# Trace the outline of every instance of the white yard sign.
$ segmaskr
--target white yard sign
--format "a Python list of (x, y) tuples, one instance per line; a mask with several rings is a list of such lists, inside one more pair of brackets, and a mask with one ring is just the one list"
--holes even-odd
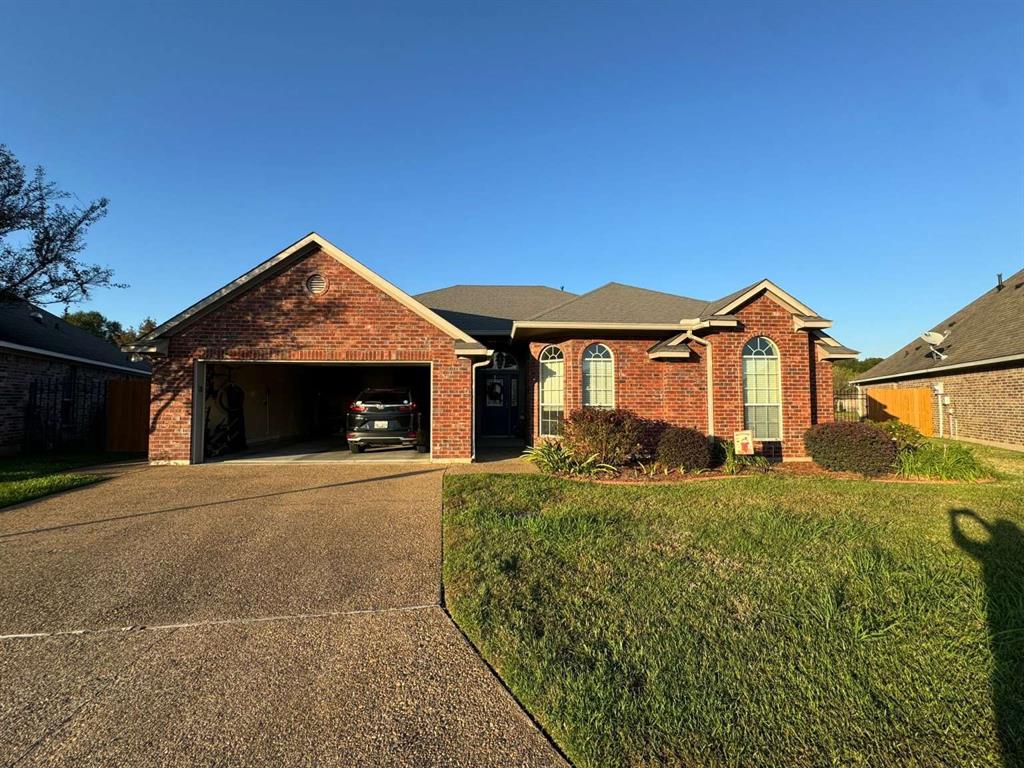
[(744, 456), (753, 455), (754, 451), (753, 437), (751, 429), (734, 432), (734, 442), (735, 454)]

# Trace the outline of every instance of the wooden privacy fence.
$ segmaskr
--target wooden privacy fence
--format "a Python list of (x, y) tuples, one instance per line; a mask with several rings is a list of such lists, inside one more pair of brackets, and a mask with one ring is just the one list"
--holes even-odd
[(111, 379), (106, 382), (106, 450), (114, 452), (146, 452), (148, 445), (149, 425), (150, 383), (148, 378), (136, 378), (132, 379)]
[(883, 421), (896, 419), (915, 427), (925, 436), (933, 436), (933, 406), (934, 394), (930, 388), (897, 389), (873, 388), (866, 390), (867, 412), (868, 418), (874, 421)]

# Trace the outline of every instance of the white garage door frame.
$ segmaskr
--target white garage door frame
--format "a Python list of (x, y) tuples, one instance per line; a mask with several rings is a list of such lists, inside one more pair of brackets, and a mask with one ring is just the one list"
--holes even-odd
[(192, 396), (191, 440), (191, 464), (205, 463), (205, 407), (196, 405), (205, 403), (206, 364), (257, 365), (345, 366), (358, 367), (429, 367), (430, 404), (430, 455), (433, 456), (434, 431), (432, 427), (435, 412), (434, 407), (434, 396), (435, 392), (433, 362), (428, 360), (412, 361), (377, 361), (321, 360), (313, 361), (227, 359), (205, 358), (194, 361), (194, 376)]

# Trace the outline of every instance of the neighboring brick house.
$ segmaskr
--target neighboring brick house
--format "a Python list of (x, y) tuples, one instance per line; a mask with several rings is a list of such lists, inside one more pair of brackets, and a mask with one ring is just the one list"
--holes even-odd
[(150, 458), (160, 462), (202, 462), (211, 443), (211, 430), (229, 386), (241, 394), (247, 445), (261, 445), (337, 433), (346, 397), (363, 385), (405, 384), (413, 389), (429, 414), (430, 449), (435, 459), (453, 461), (474, 459), (479, 438), (516, 438), (530, 442), (558, 434), (563, 417), (583, 406), (629, 408), (644, 418), (693, 427), (724, 438), (745, 427), (755, 428), (760, 450), (785, 459), (804, 457), (802, 435), (811, 424), (832, 419), (831, 361), (856, 356), (825, 333), (831, 323), (765, 279), (722, 299), (710, 302), (613, 283), (580, 296), (543, 286), (456, 286), (411, 297), (317, 235), (312, 233), (168, 321), (132, 347), (153, 360)]
[(1016, 448), (1024, 448), (1024, 269), (1005, 280), (999, 275), (995, 286), (972, 302), (931, 329), (937, 343), (930, 344), (920, 336), (857, 378), (853, 383), (864, 389), (881, 387), (931, 389), (933, 432), (938, 435)]
[(0, 454), (55, 448), (99, 447), (105, 407), (105, 383), (111, 379), (149, 377), (149, 364), (133, 361), (115, 346), (28, 302), (0, 299)]

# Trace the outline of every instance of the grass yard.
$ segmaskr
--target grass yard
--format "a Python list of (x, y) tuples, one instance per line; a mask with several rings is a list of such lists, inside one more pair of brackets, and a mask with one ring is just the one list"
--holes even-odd
[(445, 597), (453, 617), (577, 766), (712, 765), (1016, 766), (1024, 764), (1024, 454), (978, 448), (1003, 475), (998, 482), (983, 484), (898, 484), (813, 477), (756, 476), (652, 486), (597, 485), (534, 475), (454, 475), (445, 480)]
[(45, 456), (15, 457), (0, 459), (0, 509), (15, 504), (100, 481), (105, 476), (71, 471), (78, 468), (125, 459), (120, 455), (88, 453)]

